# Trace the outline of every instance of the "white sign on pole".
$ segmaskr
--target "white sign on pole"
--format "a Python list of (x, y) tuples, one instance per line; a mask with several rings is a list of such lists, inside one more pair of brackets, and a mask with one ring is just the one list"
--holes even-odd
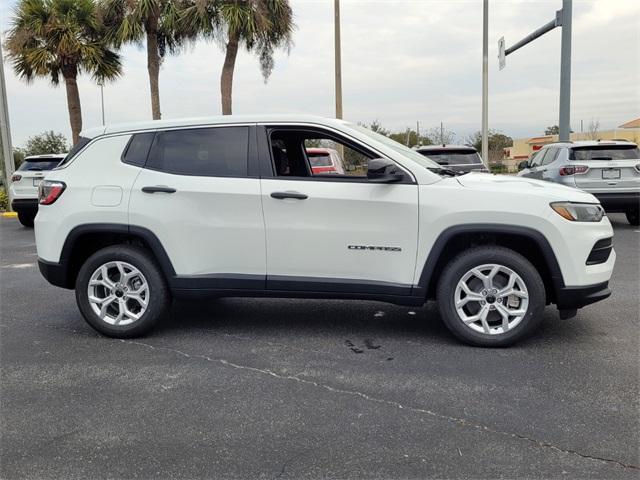
[(501, 37), (498, 42), (498, 48), (499, 52), (498, 56), (499, 62), (499, 70), (505, 69), (504, 68), (506, 64), (505, 47), (505, 42), (504, 37)]

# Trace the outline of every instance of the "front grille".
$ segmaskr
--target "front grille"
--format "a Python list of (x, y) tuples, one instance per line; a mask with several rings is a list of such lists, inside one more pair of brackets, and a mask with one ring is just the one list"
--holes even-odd
[(589, 255), (586, 262), (586, 265), (592, 265), (604, 263), (608, 260), (613, 246), (612, 242), (612, 238), (602, 239), (596, 242)]

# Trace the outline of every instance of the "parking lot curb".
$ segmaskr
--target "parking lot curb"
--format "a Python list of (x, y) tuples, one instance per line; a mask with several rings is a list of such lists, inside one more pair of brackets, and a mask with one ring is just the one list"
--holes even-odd
[(0, 215), (0, 216), (5, 217), (11, 218), (15, 218), (17, 217), (17, 213), (15, 212), (2, 212)]

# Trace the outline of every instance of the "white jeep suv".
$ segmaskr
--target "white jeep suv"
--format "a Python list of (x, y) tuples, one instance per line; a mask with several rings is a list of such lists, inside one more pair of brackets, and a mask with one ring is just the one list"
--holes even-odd
[[(164, 121), (102, 127), (84, 131), (80, 142), (57, 169), (42, 183), (35, 231), (41, 273), (54, 285), (75, 290), (79, 308), (88, 323), (105, 336), (130, 337), (147, 333), (168, 309), (170, 297), (214, 297), (225, 296), (323, 298), (374, 300), (417, 306), (435, 298), (447, 327), (461, 340), (480, 346), (506, 346), (530, 334), (539, 325), (546, 304), (556, 304), (563, 319), (573, 316), (578, 308), (609, 297), (608, 283), (615, 261), (611, 226), (596, 198), (576, 189), (540, 181), (479, 173), (458, 174), (383, 136), (347, 122), (308, 116), (230, 117)], [(344, 174), (314, 173), (306, 150), (319, 145), (339, 151), (347, 167)]]

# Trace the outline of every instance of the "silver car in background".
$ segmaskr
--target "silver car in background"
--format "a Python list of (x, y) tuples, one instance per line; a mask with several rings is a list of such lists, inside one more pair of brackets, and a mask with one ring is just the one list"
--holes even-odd
[(635, 143), (627, 141), (578, 141), (576, 142), (556, 143), (545, 146), (519, 165), (519, 176), (551, 181), (584, 190), (597, 197), (607, 212), (624, 212), (630, 224), (639, 226), (640, 208), (640, 150)]

